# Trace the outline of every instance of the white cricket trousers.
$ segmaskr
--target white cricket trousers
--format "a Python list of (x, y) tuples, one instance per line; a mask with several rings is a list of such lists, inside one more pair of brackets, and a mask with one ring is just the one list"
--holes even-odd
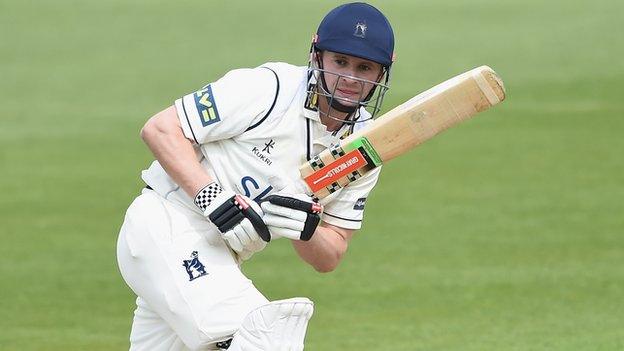
[(216, 230), (204, 217), (179, 204), (166, 200), (153, 191), (145, 189), (128, 208), (118, 239), (117, 255), (119, 267), (124, 280), (137, 296), (136, 305), (130, 339), (130, 350), (170, 351), (177, 350), (217, 350), (215, 343), (230, 339), (248, 313), (268, 301), (242, 273), (233, 255)]

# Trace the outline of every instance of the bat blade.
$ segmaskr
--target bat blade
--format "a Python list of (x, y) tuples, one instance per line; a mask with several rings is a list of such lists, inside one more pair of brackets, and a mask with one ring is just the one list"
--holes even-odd
[(320, 153), (300, 167), (302, 177), (314, 196), (321, 199), (345, 186), (381, 164), (407, 152), (445, 130), (503, 101), (506, 93), (502, 80), (489, 66), (481, 66), (452, 78), (416, 96), (391, 110), (375, 120), (367, 127), (349, 136), (336, 145)]

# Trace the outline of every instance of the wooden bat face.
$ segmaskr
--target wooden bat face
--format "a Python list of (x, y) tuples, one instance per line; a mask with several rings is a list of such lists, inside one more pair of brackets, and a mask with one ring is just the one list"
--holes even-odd
[(315, 197), (321, 199), (345, 186), (381, 164), (408, 151), (445, 130), (504, 100), (505, 90), (501, 78), (488, 66), (481, 66), (452, 78), (416, 96), (381, 116), (366, 127), (344, 139), (339, 145), (335, 145), (315, 156), (300, 167), (301, 176)]

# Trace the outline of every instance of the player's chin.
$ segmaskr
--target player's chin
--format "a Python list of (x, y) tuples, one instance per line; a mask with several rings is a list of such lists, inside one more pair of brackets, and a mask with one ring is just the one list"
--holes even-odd
[(340, 104), (351, 107), (357, 106), (360, 104), (359, 99), (359, 95), (354, 94), (346, 95), (337, 95), (339, 94), (335, 95), (335, 98)]

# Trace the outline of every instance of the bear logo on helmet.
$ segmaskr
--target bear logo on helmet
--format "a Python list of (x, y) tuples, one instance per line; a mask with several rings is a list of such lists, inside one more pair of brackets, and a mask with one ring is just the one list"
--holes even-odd
[(367, 26), (365, 22), (358, 22), (355, 27), (355, 31), (353, 35), (357, 37), (364, 38), (365, 38), (366, 34)]

